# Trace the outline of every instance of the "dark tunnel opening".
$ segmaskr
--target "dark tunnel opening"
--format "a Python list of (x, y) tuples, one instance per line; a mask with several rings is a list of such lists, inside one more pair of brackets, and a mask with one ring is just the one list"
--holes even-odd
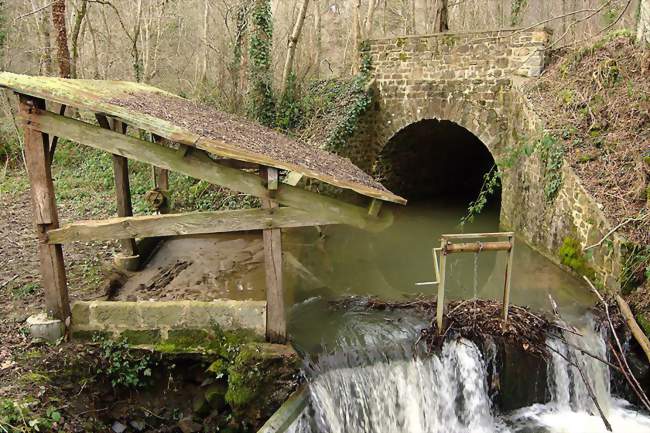
[[(479, 138), (466, 129), (451, 121), (434, 119), (419, 121), (399, 131), (384, 147), (378, 159), (377, 171), (384, 185), (394, 192), (406, 198), (411, 202), (436, 202), (442, 200), (468, 204), (477, 197), (483, 183), (484, 175), (489, 172), (496, 162), (489, 151)], [(490, 206), (499, 205), (501, 191), (497, 191), (490, 199)]]

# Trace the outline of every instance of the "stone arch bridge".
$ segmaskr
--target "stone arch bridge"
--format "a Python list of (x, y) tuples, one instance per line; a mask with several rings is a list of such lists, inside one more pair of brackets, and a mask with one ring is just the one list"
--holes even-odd
[[(394, 179), (424, 171), (429, 173), (413, 180), (414, 184), (441, 185), (450, 166), (455, 169), (455, 178), (477, 176), (480, 183), (484, 170), (496, 162), (502, 175), (501, 224), (514, 230), (528, 243), (557, 262), (557, 252), (566, 236), (578, 239), (585, 246), (606, 233), (610, 225), (592, 198), (584, 189), (571, 169), (565, 166), (562, 170), (564, 181), (556, 199), (550, 204), (544, 194), (544, 163), (539, 156), (528, 157), (511, 167), (503, 167), (503, 161), (511, 160), (512, 153), (534, 137), (540, 137), (543, 123), (520, 89), (543, 73), (552, 34), (545, 28), (533, 28), (492, 31), (409, 36), (367, 41), (375, 78), (372, 82), (373, 105), (365, 114), (349, 144), (347, 156), (363, 169), (374, 174), (391, 189), (413, 199), (406, 186), (393, 183)], [(620, 271), (620, 251), (616, 247), (608, 252), (597, 252), (588, 260), (606, 286), (616, 286), (615, 277)], [(396, 140), (409, 142), (405, 153), (413, 159), (395, 168), (395, 160), (386, 164), (386, 154), (396, 151), (391, 143)], [(434, 146), (427, 152), (422, 142), (432, 138)], [(470, 149), (470, 140), (483, 145)], [(486, 158), (492, 162), (480, 164), (479, 158)], [(430, 176), (437, 171), (444, 173), (440, 177)], [(452, 192), (458, 185), (450, 185)]]

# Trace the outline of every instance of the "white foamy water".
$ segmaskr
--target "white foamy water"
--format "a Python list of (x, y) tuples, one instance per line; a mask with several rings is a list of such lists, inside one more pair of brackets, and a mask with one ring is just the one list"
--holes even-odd
[[(375, 360), (369, 364), (365, 357), (356, 357), (351, 364), (348, 359), (341, 366), (314, 371), (310, 383), (311, 409), (303, 414), (288, 431), (292, 433), (603, 433), (607, 431), (578, 371), (567, 363), (565, 357), (581, 365), (602, 409), (613, 428), (614, 433), (650, 433), (650, 417), (644, 416), (626, 402), (611, 396), (609, 370), (604, 364), (561, 343), (556, 339), (549, 339), (549, 345), (556, 350), (548, 367), (548, 385), (551, 398), (550, 403), (533, 405), (508, 415), (498, 415), (493, 409), (487, 392), (486, 377), (486, 363), (477, 347), (472, 342), (462, 339), (445, 343), (440, 354), (429, 357), (417, 357), (398, 360), (378, 359), (376, 353), (368, 357)], [(586, 329), (583, 337), (567, 336), (571, 343), (578, 345), (603, 358), (607, 358), (605, 343), (601, 335)]]
[[(557, 433), (604, 433), (608, 431), (578, 370), (569, 364), (568, 360), (581, 366), (589, 384), (604, 415), (610, 423), (614, 433), (650, 433), (650, 417), (644, 416), (624, 400), (615, 398), (611, 395), (609, 368), (605, 364), (566, 345), (556, 339), (549, 339), (548, 344), (554, 350), (548, 372), (548, 386), (553, 400), (545, 405), (536, 405), (521, 410), (511, 416), (511, 420), (520, 422), (525, 425), (536, 425), (548, 432)], [(564, 336), (571, 345), (583, 348), (603, 359), (607, 359), (607, 351), (604, 336), (599, 332), (593, 331), (594, 324), (590, 321), (582, 331), (583, 337), (568, 333)]]
[(315, 421), (319, 431), (334, 433), (440, 432), (451, 433), (471, 432), (488, 433), (505, 431), (491, 412), (491, 404), (486, 391), (485, 370), (479, 350), (473, 343), (466, 340), (446, 343), (441, 354), (433, 357), (375, 363), (369, 366), (336, 368), (322, 373), (310, 384), (312, 404), (315, 410)]

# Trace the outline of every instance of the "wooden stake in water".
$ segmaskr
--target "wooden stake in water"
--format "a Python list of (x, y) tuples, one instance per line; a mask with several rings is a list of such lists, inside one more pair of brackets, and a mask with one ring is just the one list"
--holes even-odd
[(438, 333), (442, 335), (443, 325), (444, 302), (445, 282), (445, 273), (447, 253), (446, 247), (447, 243), (447, 239), (443, 237), (441, 241), (441, 246), (440, 267), (440, 271), (438, 287), (437, 304), (437, 315), (436, 313)]
[(508, 319), (509, 301), (510, 293), (511, 277), (513, 262), (514, 236), (510, 235), (508, 238), (510, 245), (510, 247), (508, 251), (508, 255), (505, 272), (504, 292), (503, 301), (503, 317), (505, 323)]

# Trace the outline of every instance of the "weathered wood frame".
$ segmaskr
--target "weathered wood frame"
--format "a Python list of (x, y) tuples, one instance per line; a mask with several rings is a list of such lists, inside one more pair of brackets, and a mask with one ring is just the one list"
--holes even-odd
[[(433, 249), (433, 255), (434, 269), (437, 279), (434, 283), (438, 285), (436, 320), (438, 332), (443, 333), (443, 320), (445, 291), (446, 261), (449, 254), (469, 252), (479, 253), (483, 251), (506, 251), (508, 255), (505, 268), (504, 288), (502, 314), (503, 321), (507, 323), (508, 317), (512, 268), (513, 264), (514, 236), (514, 232), (499, 232), (497, 233), (457, 234), (446, 234), (441, 236), (441, 247)], [(484, 242), (479, 239), (506, 238), (508, 241), (498, 241)], [(453, 243), (463, 239), (477, 239), (476, 242)], [(440, 262), (438, 267), (437, 253), (440, 253)]]
[[(20, 93), (20, 118), (25, 128), (25, 150), (32, 192), (39, 244), (39, 254), (47, 307), (51, 315), (65, 321), (70, 315), (62, 248), (63, 243), (77, 241), (119, 239), (126, 255), (137, 256), (135, 238), (251, 230), (262, 230), (265, 254), (265, 266), (267, 277), (267, 337), (270, 341), (283, 342), (286, 338), (286, 323), (282, 282), (282, 261), (281, 228), (335, 224), (346, 224), (367, 230), (381, 230), (392, 224), (392, 213), (386, 209), (381, 212), (381, 200), (373, 199), (367, 209), (316, 193), (279, 181), (278, 169), (235, 160), (222, 163), (214, 160), (205, 151), (182, 144), (176, 149), (163, 145), (163, 138), (155, 136), (153, 142), (142, 140), (126, 135), (126, 123), (120, 118), (110, 119), (102, 113), (95, 113), (99, 126), (66, 117), (64, 107), (57, 114), (47, 110), (45, 100)], [(119, 217), (100, 221), (82, 221), (59, 227), (51, 171), (52, 156), (58, 136), (113, 154)], [(128, 177), (128, 158), (152, 165), (161, 174), (159, 188), (168, 189), (167, 171), (173, 171), (241, 192), (260, 197), (264, 209), (142, 216), (133, 217)], [(254, 166), (260, 167), (260, 175), (245, 170)]]

